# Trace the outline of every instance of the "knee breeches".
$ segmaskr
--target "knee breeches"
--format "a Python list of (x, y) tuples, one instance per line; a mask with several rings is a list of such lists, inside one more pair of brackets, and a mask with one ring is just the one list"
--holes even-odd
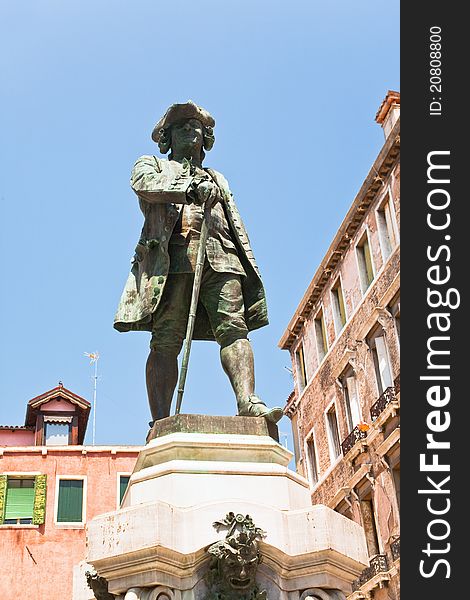
[[(199, 299), (206, 310), (214, 337), (221, 347), (227, 346), (239, 339), (247, 339), (248, 331), (246, 324), (241, 281), (241, 276), (236, 274), (216, 272), (206, 264), (203, 270)], [(187, 324), (194, 278), (192, 273), (168, 274), (162, 299), (153, 319), (152, 334), (150, 345), (152, 349), (179, 354), (186, 334)]]

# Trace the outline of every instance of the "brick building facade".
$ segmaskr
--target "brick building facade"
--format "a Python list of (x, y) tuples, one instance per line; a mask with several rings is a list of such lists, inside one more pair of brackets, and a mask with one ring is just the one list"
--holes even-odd
[(399, 293), (400, 165), (399, 161), (400, 133), (399, 109), (400, 95), (389, 91), (375, 118), (383, 128), (385, 142), (278, 345), (291, 353), (295, 387), (284, 410), (292, 421), (297, 470), (310, 480), (313, 504), (323, 503), (362, 525), (365, 529), (371, 564), (354, 584), (350, 600), (373, 597), (377, 600), (396, 600), (399, 596), (400, 537), (399, 528), (400, 442), (399, 415), (400, 397), (399, 374), (400, 306)]
[(35, 599), (62, 600), (72, 598), (73, 567), (85, 558), (86, 540), (85, 524), (95, 516), (115, 509), (119, 504), (141, 447), (133, 446), (93, 446), (83, 445), (90, 407), (89, 403), (61, 385), (28, 401), (25, 424), (21, 426), (0, 425), (0, 552), (2, 568), (0, 590), (6, 598), (28, 596)]

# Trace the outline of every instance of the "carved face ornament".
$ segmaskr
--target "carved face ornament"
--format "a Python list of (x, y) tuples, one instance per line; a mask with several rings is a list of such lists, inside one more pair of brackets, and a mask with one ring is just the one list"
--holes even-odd
[[(207, 551), (217, 559), (215, 569), (211, 573), (212, 588), (223, 594), (217, 597), (226, 600), (234, 598), (248, 598), (247, 593), (252, 598), (266, 599), (266, 593), (258, 590), (256, 583), (257, 568), (261, 560), (258, 541), (265, 536), (265, 532), (255, 526), (250, 516), (231, 512), (223, 519), (213, 523), (218, 532), (220, 528), (227, 528), (228, 532), (224, 540), (220, 540), (211, 545)], [(209, 595), (206, 600), (214, 598), (217, 596)]]
[(260, 561), (257, 542), (252, 536), (243, 532), (237, 532), (228, 538), (213, 545), (209, 551), (218, 558), (218, 565), (221, 576), (226, 586), (235, 590), (245, 590), (251, 587), (255, 584), (255, 578), (257, 567)]
[(236, 590), (245, 590), (253, 586), (255, 582), (255, 577), (257, 566), (259, 561), (257, 556), (248, 561), (240, 556), (232, 556), (234, 557), (227, 558), (222, 568), (223, 577), (226, 583), (232, 588)]

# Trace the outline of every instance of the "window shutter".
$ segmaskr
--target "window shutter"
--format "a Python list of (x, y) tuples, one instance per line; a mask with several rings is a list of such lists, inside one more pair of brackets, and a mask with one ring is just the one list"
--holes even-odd
[(59, 496), (58, 505), (57, 522), (82, 522), (83, 486), (83, 480), (59, 480)]
[(302, 343), (299, 347), (295, 354), (296, 364), (297, 378), (297, 382), (299, 389), (299, 393), (302, 393), (307, 383), (307, 379), (305, 366), (304, 353)]
[(341, 324), (344, 326), (347, 320), (345, 307), (344, 300), (343, 291), (341, 286), (339, 286), (338, 289), (338, 295), (339, 309), (341, 320)]
[(367, 237), (366, 239), (363, 246), (364, 250), (364, 253), (365, 263), (368, 281), (368, 286), (373, 281), (374, 277), (373, 269), (372, 265), (372, 261), (369, 244)]
[(311, 481), (312, 484), (316, 484), (318, 480), (318, 471), (316, 453), (313, 437), (310, 437), (307, 441), (307, 449), (309, 465)]
[[(15, 480), (10, 480), (10, 485), (7, 484), (6, 507), (4, 515), (4, 519), (28, 519), (32, 518), (34, 499), (34, 486), (30, 484), (32, 480), (21, 479)], [(20, 485), (16, 486), (11, 485), (14, 481), (22, 482)], [(28, 484), (28, 486), (22, 484), (23, 482)]]
[(337, 458), (341, 452), (341, 448), (340, 444), (338, 426), (337, 421), (336, 412), (334, 408), (327, 412), (328, 432), (333, 451), (334, 458)]
[(352, 424), (353, 429), (360, 421), (361, 423), (361, 418), (359, 406), (359, 401), (357, 391), (357, 385), (356, 378), (353, 376), (347, 377), (346, 381), (348, 392), (349, 402), (351, 414)]
[(5, 505), (6, 496), (7, 482), (7, 476), (2, 474), (1, 476), (0, 474), (0, 524), (3, 524), (4, 519)]
[(45, 520), (46, 500), (46, 493), (47, 475), (43, 474), (35, 477), (34, 497), (33, 514), (33, 524), (38, 525), (43, 524)]
[(325, 322), (323, 314), (322, 313), (321, 320), (321, 332), (323, 348), (324, 356), (328, 352), (327, 335)]
[(391, 246), (394, 247), (396, 246), (396, 240), (391, 208), (389, 200), (384, 207), (384, 213), (388, 232)]
[(379, 370), (382, 383), (384, 390), (393, 385), (390, 369), (388, 354), (384, 337), (376, 337), (375, 342), (377, 353)]

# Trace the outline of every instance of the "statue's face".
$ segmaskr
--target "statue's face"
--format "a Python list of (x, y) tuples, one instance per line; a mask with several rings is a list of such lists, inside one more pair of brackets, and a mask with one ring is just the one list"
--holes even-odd
[(174, 153), (179, 154), (184, 153), (189, 150), (193, 152), (195, 150), (201, 151), (203, 146), (203, 127), (200, 121), (196, 119), (187, 119), (173, 124), (171, 128), (171, 146)]
[(221, 568), (222, 575), (226, 583), (230, 588), (238, 590), (244, 590), (253, 586), (255, 582), (255, 577), (258, 564), (258, 558), (254, 557), (250, 559), (244, 559), (239, 556), (237, 557), (231, 557), (223, 561)]

